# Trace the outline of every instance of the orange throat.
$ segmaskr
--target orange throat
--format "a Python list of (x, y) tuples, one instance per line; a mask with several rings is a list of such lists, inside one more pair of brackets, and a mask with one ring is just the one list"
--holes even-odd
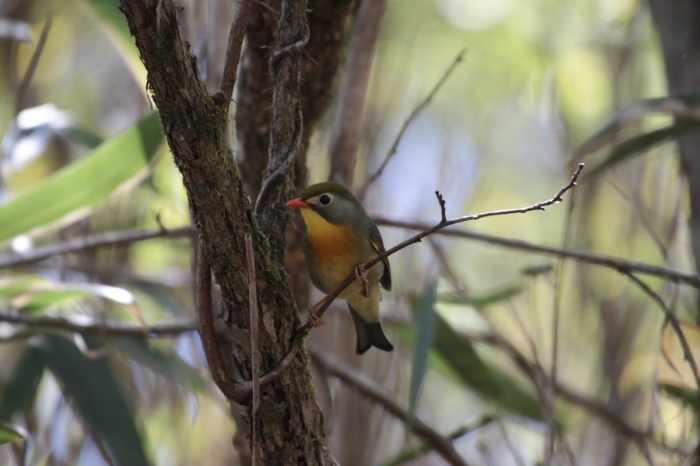
[(345, 259), (348, 260), (352, 257), (353, 248), (352, 243), (352, 234), (349, 228), (343, 225), (335, 225), (328, 222), (316, 212), (310, 209), (300, 209), (307, 228), (307, 238), (310, 250), (315, 257), (321, 261), (336, 261)]

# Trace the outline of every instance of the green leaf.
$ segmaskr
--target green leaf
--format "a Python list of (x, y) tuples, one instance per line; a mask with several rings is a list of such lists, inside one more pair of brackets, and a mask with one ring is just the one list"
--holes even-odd
[[(127, 68), (133, 76), (136, 82), (144, 82), (146, 76), (144, 67), (140, 59), (138, 51), (130, 32), (125, 16), (120, 10), (119, 0), (83, 0), (84, 5), (86, 5), (88, 11), (93, 13), (94, 23), (98, 25), (104, 31), (105, 35), (114, 46), (116, 50), (125, 63)], [(143, 86), (144, 95), (145, 97), (145, 86)]]
[(27, 430), (20, 426), (16, 424), (11, 423), (4, 421), (0, 421), (0, 445), (17, 441), (21, 439), (25, 439), (29, 438), (29, 434)]
[(95, 148), (104, 142), (104, 139), (99, 135), (87, 128), (77, 125), (71, 125), (66, 127), (57, 129), (58, 132), (66, 138), (74, 142), (91, 149)]
[(543, 263), (535, 264), (521, 269), (521, 273), (525, 275), (534, 276), (550, 273), (553, 269), (553, 264), (545, 262)]
[(42, 286), (46, 286), (49, 282), (39, 277), (30, 275), (22, 275), (20, 276), (8, 277), (0, 279), (0, 300), (11, 298), (27, 292), (32, 289)]
[(685, 133), (700, 128), (700, 120), (684, 118), (678, 118), (675, 123), (664, 128), (640, 135), (629, 139), (617, 145), (605, 156), (603, 161), (596, 166), (584, 173), (584, 178), (588, 178), (594, 176), (611, 167), (633, 156), (649, 149), (655, 145), (665, 142)]
[(132, 359), (160, 374), (176, 382), (195, 390), (204, 391), (207, 386), (205, 382), (196, 370), (187, 364), (176, 355), (169, 355), (157, 349), (147, 340), (143, 338), (129, 337), (116, 337), (108, 339), (110, 343), (119, 350)]
[(696, 414), (700, 413), (700, 394), (697, 390), (693, 390), (678, 386), (666, 383), (660, 384), (662, 391), (672, 398), (676, 398), (684, 404), (690, 407)]
[(612, 118), (600, 129), (580, 145), (574, 152), (574, 157), (577, 161), (582, 157), (603, 147), (609, 143), (614, 142), (621, 131), (650, 114), (659, 113), (667, 113), (677, 118), (684, 118), (700, 120), (700, 95), (696, 94), (669, 96), (660, 98), (644, 99), (630, 104), (616, 111)]
[(457, 333), (441, 315), (435, 314), (435, 332), (434, 349), (463, 384), (473, 389), (484, 397), (510, 412), (522, 416), (537, 420), (541, 419), (541, 414), (538, 401), (531, 393), (522, 388), (519, 382), (497, 368), (488, 366), (475, 351), (470, 341), (465, 337)]
[(7, 383), (2, 391), (0, 398), (0, 421), (10, 421), (15, 413), (23, 411), (29, 407), (32, 403), (41, 380), (46, 366), (41, 353), (35, 348), (27, 346), (17, 363)]
[[(69, 340), (60, 336), (46, 334), (43, 338), (43, 344), (39, 346), (47, 365), (63, 386), (64, 394), (76, 407), (89, 430), (96, 434), (116, 464), (127, 466), (149, 465), (142, 443), (135, 425), (131, 408), (127, 402), (116, 377), (106, 358), (88, 358)], [(92, 349), (97, 349), (93, 339), (85, 339)]]
[(154, 112), (138, 122), (127, 130), (101, 144), (89, 155), (57, 172), (45, 180), (22, 192), (0, 207), (0, 244), (21, 234), (32, 232), (38, 234), (87, 216), (95, 207), (142, 178), (147, 174), (153, 159), (163, 141), (163, 137), (158, 114)]
[(435, 282), (428, 286), (427, 290), (419, 297), (413, 300), (412, 305), (413, 311), (416, 318), (417, 332), (414, 347), (414, 356), (411, 377), (409, 397), (408, 418), (408, 426), (412, 424), (414, 417), (416, 407), (423, 387), (428, 366), (428, 357), (433, 343), (435, 315), (434, 307), (436, 302), (437, 292), (437, 283)]
[(26, 295), (20, 296), (13, 300), (14, 306), (23, 312), (34, 313), (38, 311), (42, 311), (46, 309), (59, 307), (85, 298), (91, 295), (89, 292), (83, 290), (61, 289), (45, 289), (43, 290), (38, 290)]
[(478, 308), (482, 308), (491, 305), (507, 300), (517, 295), (522, 292), (522, 287), (516, 286), (511, 286), (496, 291), (478, 295), (470, 294), (466, 296), (462, 296), (457, 294), (442, 294), (438, 297), (438, 301), (450, 304), (470, 305)]

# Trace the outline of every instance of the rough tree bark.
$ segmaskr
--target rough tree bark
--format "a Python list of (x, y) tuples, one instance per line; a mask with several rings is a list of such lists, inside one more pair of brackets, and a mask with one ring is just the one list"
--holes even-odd
[[(269, 250), (279, 259), (279, 251), (284, 249), (284, 237), (275, 226), (267, 228), (274, 235), (266, 237), (259, 228), (225, 137), (227, 118), (220, 101), (223, 94), (209, 95), (200, 79), (195, 58), (182, 43), (176, 15), (177, 8), (172, 0), (121, 0), (121, 5), (148, 73), (148, 84), (160, 113), (163, 129), (186, 188), (191, 212), (212, 262), (212, 268), (221, 288), (223, 309), (231, 320), (230, 328), (234, 343), (234, 360), (241, 375), (248, 380), (251, 376), (250, 363), (249, 307), (244, 236), (249, 232), (254, 241), (260, 321), (258, 338), (262, 374), (274, 368), (285, 355), (291, 344), (295, 330), (300, 324), (293, 299), (280, 264), (271, 260)], [(308, 372), (306, 352), (302, 349), (280, 379), (261, 389), (260, 412), (260, 441), (264, 465), (311, 464), (334, 464), (333, 460), (324, 444), (322, 420)], [(281, 17), (289, 21), (287, 39), (296, 33), (304, 22), (305, 1), (288, 1), (282, 6)], [(266, 208), (276, 209), (291, 193), (290, 176), (285, 176), (281, 183), (277, 183), (268, 198)], [(274, 123), (281, 125), (278, 150), (289, 148), (283, 147), (297, 122), (279, 117)], [(296, 60), (298, 53), (285, 53), (279, 60)], [(287, 214), (276, 220), (285, 226)], [(304, 38), (296, 36), (294, 42)]]

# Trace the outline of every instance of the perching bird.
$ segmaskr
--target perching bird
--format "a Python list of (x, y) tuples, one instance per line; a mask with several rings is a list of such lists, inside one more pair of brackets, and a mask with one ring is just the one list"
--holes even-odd
[[(330, 181), (309, 186), (301, 193), (301, 197), (290, 201), (285, 205), (300, 209), (305, 224), (302, 240), (309, 275), (313, 284), (324, 293), (332, 293), (353, 271), (360, 280), (356, 280), (338, 296), (347, 301), (357, 332), (356, 353), (363, 354), (372, 346), (385, 351), (392, 351), (393, 347), (384, 334), (379, 322), (380, 285), (387, 290), (391, 290), (390, 262), (386, 259), (372, 267), (365, 273), (361, 273), (358, 266), (372, 259), (385, 250), (379, 230), (357, 199), (342, 185)], [(317, 318), (311, 309), (309, 319), (314, 326), (322, 325), (323, 321)]]

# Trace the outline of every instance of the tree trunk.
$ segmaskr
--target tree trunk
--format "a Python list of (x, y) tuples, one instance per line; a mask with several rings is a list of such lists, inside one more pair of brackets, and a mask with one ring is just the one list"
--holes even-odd
[[(281, 264), (270, 259), (269, 251), (278, 251), (284, 247), (284, 235), (271, 228), (274, 235), (265, 237), (259, 227), (225, 138), (227, 119), (223, 94), (209, 95), (200, 79), (195, 57), (182, 45), (176, 15), (177, 8), (172, 0), (121, 0), (121, 5), (148, 73), (148, 84), (159, 110), (164, 131), (175, 161), (182, 175), (193, 217), (212, 261), (212, 268), (220, 286), (224, 311), (231, 319), (230, 329), (234, 343), (234, 360), (241, 376), (251, 379), (248, 288), (244, 236), (251, 233), (254, 242), (260, 321), (258, 332), (261, 374), (275, 368), (290, 348), (296, 327), (300, 325), (292, 295), (286, 283)], [(313, 464), (335, 464), (325, 445), (321, 414), (315, 399), (307, 365), (307, 356), (303, 347), (290, 366), (277, 381), (261, 389), (259, 417), (259, 437), (263, 465)], [(304, 22), (305, 2), (299, 0), (282, 6), (281, 20), (288, 19), (290, 31)], [(290, 176), (286, 176), (272, 191), (264, 207), (279, 211), (280, 202), (291, 194)], [(282, 134), (294, 133), (289, 120), (281, 118), (278, 122)], [(293, 81), (294, 63), (283, 74)], [(286, 54), (280, 60), (296, 60), (298, 53)], [(286, 226), (287, 213), (276, 220)], [(284, 145), (286, 138), (280, 138), (279, 145)]]

